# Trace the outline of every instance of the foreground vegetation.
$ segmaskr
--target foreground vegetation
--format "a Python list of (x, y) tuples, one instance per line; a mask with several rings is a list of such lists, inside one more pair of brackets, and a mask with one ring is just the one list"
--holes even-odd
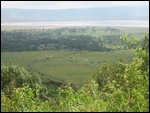
[(78, 90), (73, 89), (69, 81), (68, 81), (62, 86), (57, 89), (57, 94), (55, 97), (49, 96), (45, 86), (42, 85), (38, 74), (32, 73), (27, 71), (23, 68), (18, 67), (14, 66), (8, 66), (2, 65), (1, 68), (1, 96), (2, 98), (1, 103), (2, 111), (44, 111), (42, 112), (49, 111), (102, 111), (145, 111), (149, 112), (149, 42), (149, 38), (150, 37), (146, 36), (144, 42), (143, 40), (142, 48), (137, 49), (135, 56), (131, 63), (120, 62), (115, 64), (106, 64), (98, 70), (94, 77), (88, 81)]

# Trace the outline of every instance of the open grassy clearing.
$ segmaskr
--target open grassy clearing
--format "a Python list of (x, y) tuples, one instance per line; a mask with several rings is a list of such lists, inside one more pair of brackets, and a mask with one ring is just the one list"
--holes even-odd
[(117, 50), (119, 51), (101, 52), (96, 52), (82, 51), (78, 52), (68, 51), (40, 51), (12, 52), (2, 52), (1, 55), (1, 59), (2, 63), (9, 64), (13, 64), (23, 66), (32, 71), (40, 73), (42, 78), (44, 82), (48, 82), (50, 80), (60, 81), (69, 79), (73, 84), (80, 85), (82, 84), (88, 79), (95, 73), (97, 68), (101, 66), (105, 63), (113, 63), (118, 61), (122, 59), (124, 59), (129, 62), (130, 61), (131, 61), (134, 55), (134, 50)]

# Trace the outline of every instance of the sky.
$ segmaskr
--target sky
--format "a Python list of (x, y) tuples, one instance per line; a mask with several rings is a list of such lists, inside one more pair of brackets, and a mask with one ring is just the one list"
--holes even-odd
[(62, 9), (79, 8), (96, 8), (107, 7), (124, 6), (140, 6), (149, 7), (149, 1), (1, 1), (1, 8), (11, 8), (28, 9)]

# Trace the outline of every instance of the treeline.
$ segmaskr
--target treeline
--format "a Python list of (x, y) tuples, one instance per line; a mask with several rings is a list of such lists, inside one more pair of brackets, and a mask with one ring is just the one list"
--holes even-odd
[[(127, 48), (126, 43), (122, 42), (122, 41), (120, 38), (120, 34), (116, 34), (120, 32), (119, 31), (115, 29), (106, 28), (106, 29), (86, 28), (63, 28), (59, 29), (42, 29), (38, 30), (32, 29), (22, 30), (2, 31), (1, 32), (1, 51), (28, 51), (47, 50), (52, 50), (50, 49), (57, 50), (65, 49), (72, 50), (81, 50), (100, 51), (108, 51), (115, 48), (116, 44), (117, 46), (117, 48), (125, 49)], [(95, 36), (93, 35), (99, 32), (103, 33), (100, 35)], [(103, 35), (104, 33), (105, 31), (105, 35)]]

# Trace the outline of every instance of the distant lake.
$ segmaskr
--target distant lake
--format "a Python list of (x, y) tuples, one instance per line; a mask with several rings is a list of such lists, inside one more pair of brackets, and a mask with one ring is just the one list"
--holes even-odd
[(147, 20), (101, 20), (99, 21), (92, 20), (88, 21), (58, 21), (42, 22), (13, 22), (1, 23), (1, 25), (16, 25), (31, 26), (110, 26), (108, 27), (114, 26), (129, 27), (148, 27), (149, 29), (149, 21)]

